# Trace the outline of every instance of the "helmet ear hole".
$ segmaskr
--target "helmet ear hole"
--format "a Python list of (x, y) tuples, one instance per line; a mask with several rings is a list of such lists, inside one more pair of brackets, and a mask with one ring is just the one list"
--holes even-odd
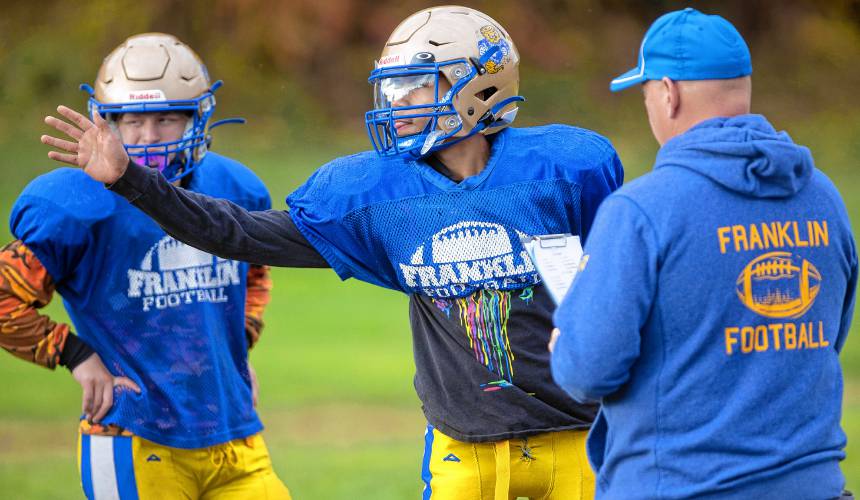
[(475, 97), (481, 101), (484, 102), (488, 101), (498, 90), (495, 86), (491, 86), (480, 91), (475, 94)]

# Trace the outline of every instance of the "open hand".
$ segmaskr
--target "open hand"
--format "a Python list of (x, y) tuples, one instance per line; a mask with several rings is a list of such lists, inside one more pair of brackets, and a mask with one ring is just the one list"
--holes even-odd
[(82, 403), (82, 411), (89, 422), (98, 423), (106, 415), (113, 405), (113, 390), (115, 386), (124, 387), (140, 393), (140, 388), (135, 382), (126, 377), (115, 377), (107, 370), (98, 355), (94, 353), (84, 361), (74, 368), (72, 372), (73, 377), (81, 386), (83, 390)]
[(125, 172), (129, 159), (119, 135), (98, 113), (94, 114), (92, 121), (83, 115), (63, 105), (57, 107), (58, 113), (66, 118), (69, 122), (50, 116), (45, 117), (45, 123), (74, 140), (70, 141), (47, 135), (41, 135), (41, 142), (60, 150), (47, 153), (50, 159), (82, 168), (91, 177), (97, 181), (109, 184), (116, 182)]

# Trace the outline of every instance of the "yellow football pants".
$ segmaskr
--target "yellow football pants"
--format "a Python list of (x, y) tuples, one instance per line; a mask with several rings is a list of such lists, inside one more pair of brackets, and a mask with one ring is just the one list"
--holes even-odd
[(523, 439), (515, 439), (486, 443), (470, 443), (454, 440), (428, 425), (425, 435), (425, 449), (422, 473), (424, 483), (423, 500), (510, 500), (520, 497), (544, 500), (574, 500), (594, 498), (595, 480), (586, 456), (585, 442), (588, 430), (563, 431), (540, 434)]
[(136, 436), (110, 436), (79, 433), (78, 450), (78, 466), (85, 495), (90, 500), (116, 499), (125, 500), (148, 499), (171, 500), (210, 500), (266, 499), (287, 500), (291, 498), (288, 490), (274, 472), (265, 443), (259, 434), (206, 448), (186, 449), (166, 447)]

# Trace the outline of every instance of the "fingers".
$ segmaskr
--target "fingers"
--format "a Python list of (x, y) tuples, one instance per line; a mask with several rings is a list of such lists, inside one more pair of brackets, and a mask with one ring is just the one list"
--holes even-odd
[(132, 380), (126, 377), (115, 377), (112, 384), (116, 387), (124, 387), (132, 390), (139, 394), (141, 391), (140, 387)]
[(81, 130), (85, 131), (93, 127), (93, 122), (83, 115), (72, 109), (62, 105), (57, 108), (58, 113), (77, 125)]
[(78, 153), (78, 143), (65, 140), (46, 135), (42, 135), (39, 140), (44, 144), (72, 153)]
[(99, 113), (94, 111), (93, 116), (93, 123), (99, 128), (103, 130), (109, 129), (108, 123)]
[(82, 411), (89, 422), (94, 423), (99, 423), (107, 414), (111, 409), (113, 405), (113, 393), (114, 387), (122, 387), (130, 389), (138, 393), (141, 392), (139, 386), (133, 381), (126, 377), (109, 377), (89, 380), (85, 383), (82, 383), (83, 395)]
[(92, 401), (90, 415), (90, 422), (97, 422), (96, 416), (101, 413), (104, 396), (104, 391), (106, 384), (101, 380), (96, 380), (92, 389)]
[(64, 121), (52, 116), (47, 116), (44, 120), (45, 123), (72, 138), (76, 140), (80, 140), (83, 134), (81, 130)]
[(73, 154), (69, 154), (61, 153), (54, 151), (48, 152), (48, 157), (53, 160), (60, 162), (69, 164), (74, 166), (78, 166), (77, 161), (77, 156)]
[(83, 392), (82, 397), (82, 412), (87, 420), (91, 420), (92, 414), (93, 392), (94, 384), (91, 380), (89, 382), (81, 384)]
[(101, 388), (101, 399), (99, 405), (95, 407), (96, 412), (92, 419), (93, 423), (98, 423), (101, 421), (111, 408), (113, 403), (113, 384), (109, 383), (105, 383)]

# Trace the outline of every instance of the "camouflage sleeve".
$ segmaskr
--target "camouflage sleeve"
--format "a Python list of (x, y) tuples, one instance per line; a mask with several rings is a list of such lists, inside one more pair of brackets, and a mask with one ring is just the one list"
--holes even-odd
[(269, 266), (251, 265), (247, 277), (247, 288), (245, 310), (245, 330), (249, 351), (257, 342), (261, 334), (264, 325), (263, 318), (264, 311), (270, 300), (270, 292), (272, 288), (272, 280), (270, 279)]
[(39, 314), (37, 310), (50, 303), (55, 287), (54, 282), (36, 256), (18, 239), (0, 249), (0, 346), (21, 359), (52, 369), (58, 364), (70, 332), (69, 325), (52, 321), (49, 317)]

